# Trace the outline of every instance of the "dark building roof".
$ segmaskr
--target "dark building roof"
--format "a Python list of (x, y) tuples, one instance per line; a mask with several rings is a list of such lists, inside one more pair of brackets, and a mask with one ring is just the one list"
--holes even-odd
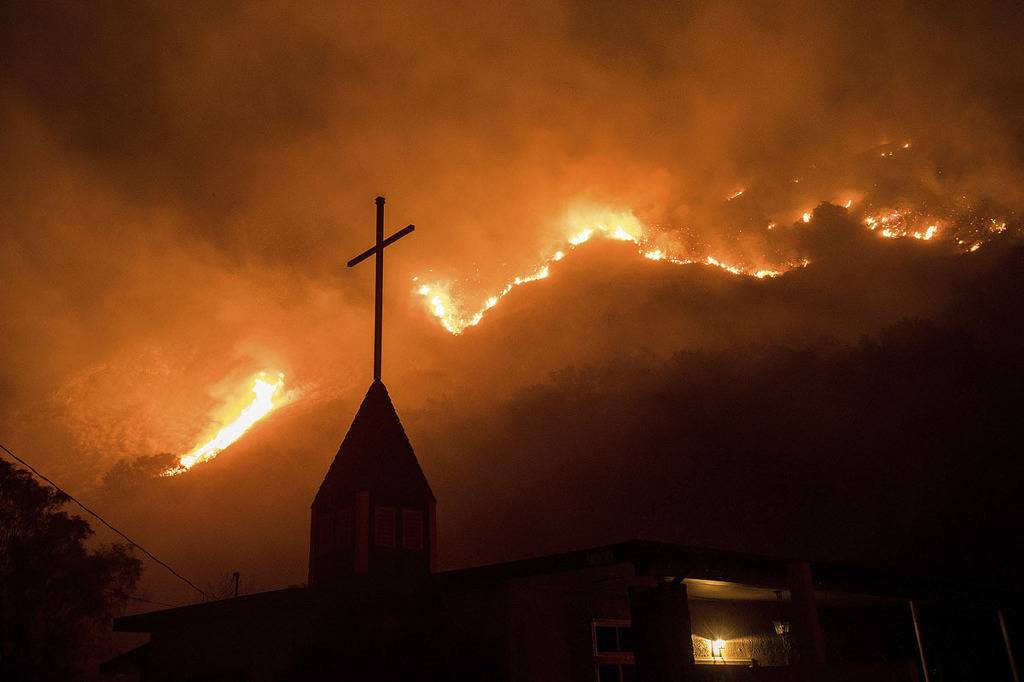
[(311, 505), (315, 507), (337, 496), (362, 490), (373, 490), (379, 494), (404, 498), (425, 496), (431, 500), (435, 499), (385, 387), (381, 381), (374, 381), (367, 392), (341, 445)]
[[(114, 631), (149, 632), (156, 628), (187, 622), (208, 622), (223, 617), (287, 611), (301, 612), (311, 609), (349, 607), (376, 609), (393, 601), (407, 605), (412, 598), (435, 591), (459, 590), (481, 585), (498, 585), (511, 580), (625, 563), (632, 564), (638, 575), (683, 577), (701, 580), (728, 581), (771, 588), (785, 586), (785, 567), (790, 559), (638, 540), (509, 562), (437, 573), (413, 582), (373, 576), (355, 576), (327, 591), (293, 588), (118, 618), (114, 622)], [(1021, 604), (1022, 595), (1016, 586), (982, 585), (937, 575), (917, 575), (891, 571), (814, 563), (812, 569), (816, 590), (843, 592), (875, 597), (960, 599), (997, 604)]]

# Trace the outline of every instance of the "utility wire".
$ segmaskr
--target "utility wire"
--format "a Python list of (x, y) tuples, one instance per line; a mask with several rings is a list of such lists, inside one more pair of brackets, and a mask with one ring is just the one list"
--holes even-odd
[(82, 509), (143, 553), (200, 594), (204, 600), (208, 597), (205, 592), (166, 563), (158, 558), (149, 551), (137, 543), (98, 514), (90, 509), (77, 499), (65, 491), (50, 479), (15, 454), (0, 442), (0, 448), (42, 480), (47, 483)]

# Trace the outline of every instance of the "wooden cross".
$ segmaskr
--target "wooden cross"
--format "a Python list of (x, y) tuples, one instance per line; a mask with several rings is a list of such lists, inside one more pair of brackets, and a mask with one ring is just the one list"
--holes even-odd
[(377, 196), (375, 200), (376, 204), (376, 244), (347, 262), (347, 267), (353, 267), (375, 253), (375, 323), (374, 346), (374, 381), (379, 382), (381, 378), (382, 320), (383, 278), (383, 257), (385, 248), (414, 231), (415, 227), (411, 224), (395, 233), (386, 239), (384, 237), (384, 197)]

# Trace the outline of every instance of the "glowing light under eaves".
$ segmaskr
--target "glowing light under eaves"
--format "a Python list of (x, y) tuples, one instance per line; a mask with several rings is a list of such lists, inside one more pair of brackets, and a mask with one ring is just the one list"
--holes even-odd
[(226, 448), (235, 442), (250, 429), (252, 425), (266, 416), (276, 407), (275, 398), (283, 385), (284, 375), (280, 374), (275, 382), (267, 381), (265, 373), (260, 373), (254, 380), (251, 390), (254, 397), (233, 420), (224, 426), (208, 441), (199, 445), (186, 455), (181, 456), (177, 465), (163, 472), (164, 476), (176, 475), (191, 469), (195, 464), (211, 460)]

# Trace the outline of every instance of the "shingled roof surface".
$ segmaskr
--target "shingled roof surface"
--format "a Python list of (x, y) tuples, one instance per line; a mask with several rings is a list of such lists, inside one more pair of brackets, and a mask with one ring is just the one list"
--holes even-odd
[(427, 495), (431, 501), (435, 499), (398, 416), (386, 388), (382, 382), (376, 380), (371, 385), (359, 408), (347, 433), (314, 499), (313, 506), (326, 502), (336, 495), (369, 489), (377, 494), (405, 497)]

